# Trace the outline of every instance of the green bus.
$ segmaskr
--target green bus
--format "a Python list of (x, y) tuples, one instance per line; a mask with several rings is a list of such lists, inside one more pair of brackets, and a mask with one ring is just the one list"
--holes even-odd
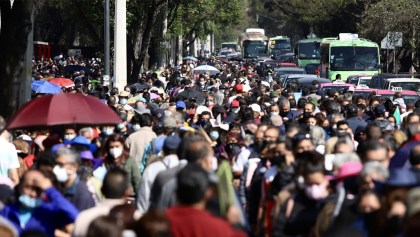
[(367, 39), (359, 38), (357, 34), (341, 33), (338, 38), (326, 38), (322, 39), (320, 48), (321, 60), (321, 78), (328, 78), (331, 80), (335, 80), (337, 74), (340, 74), (342, 80), (346, 80), (348, 76), (360, 74), (370, 75), (371, 76), (376, 73), (380, 73), (380, 50), (378, 44)]
[(310, 39), (305, 39), (299, 40), (295, 48), (297, 57), (297, 65), (300, 67), (304, 68), (308, 65), (312, 65), (317, 68), (319, 68), (318, 67), (320, 63), (320, 49), (321, 39), (317, 38), (312, 38)]
[(285, 36), (275, 36), (277, 37), (270, 38), (269, 41), (269, 50), (271, 55), (275, 56), (279, 56), (286, 53), (290, 53), (292, 51), (291, 47), (290, 38), (289, 38)]

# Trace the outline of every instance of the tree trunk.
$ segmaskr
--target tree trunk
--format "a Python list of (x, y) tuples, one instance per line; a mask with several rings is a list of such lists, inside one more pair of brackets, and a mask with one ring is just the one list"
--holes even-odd
[(0, 1), (1, 20), (0, 37), (0, 110), (0, 115), (6, 118), (10, 118), (17, 109), (19, 105), (19, 97), (20, 79), (26, 68), (24, 68), (25, 54), (28, 42), (28, 35), (32, 29), (31, 15), (33, 6), (33, 0), (15, 0), (12, 7), (10, 1), (6, 1)]

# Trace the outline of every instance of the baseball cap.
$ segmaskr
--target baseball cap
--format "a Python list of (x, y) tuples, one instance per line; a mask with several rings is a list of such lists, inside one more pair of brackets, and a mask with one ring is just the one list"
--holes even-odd
[(238, 108), (239, 106), (240, 105), (238, 100), (233, 100), (231, 103), (231, 107), (234, 108)]
[(180, 108), (185, 109), (186, 107), (186, 105), (184, 101), (177, 101), (176, 104), (176, 108)]
[(342, 179), (353, 176), (357, 176), (362, 170), (363, 169), (363, 165), (359, 162), (351, 161), (350, 162), (346, 162), (341, 165), (338, 169), (338, 172), (336, 176), (336, 179)]
[(283, 124), (282, 121), (282, 117), (279, 115), (273, 115), (275, 116), (271, 116), (270, 119), (271, 124), (273, 124), (275, 126), (281, 126)]
[(181, 138), (177, 135), (173, 135), (171, 136), (167, 136), (164, 142), (163, 146), (164, 150), (176, 151), (178, 148), (181, 142)]
[(236, 86), (234, 87), (236, 92), (243, 92), (243, 85), (241, 84), (236, 84), (238, 85), (234, 85)]
[(354, 92), (355, 90), (356, 89), (352, 86), (351, 85), (348, 89), (349, 92)]
[(256, 104), (251, 104), (249, 107), (255, 112), (261, 113), (261, 109), (260, 105)]
[(138, 101), (142, 102), (147, 103), (146, 99), (144, 98), (139, 98)]
[(377, 114), (385, 114), (386, 110), (385, 106), (381, 104), (380, 104), (374, 108), (374, 112)]

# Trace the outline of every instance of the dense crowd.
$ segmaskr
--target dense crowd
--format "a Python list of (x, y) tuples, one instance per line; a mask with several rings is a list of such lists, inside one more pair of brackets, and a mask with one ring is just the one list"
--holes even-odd
[[(69, 93), (82, 93), (97, 97), (118, 114), (122, 122), (114, 126), (73, 126), (7, 131), (5, 119), (0, 119), (0, 164), (1, 236), (139, 236), (211, 237), (224, 236), (417, 236), (420, 228), (420, 102), (406, 103), (398, 92), (390, 99), (384, 99), (373, 94), (366, 97), (353, 95), (351, 91), (329, 91), (324, 95), (317, 94), (319, 84), (316, 80), (303, 92), (293, 84), (284, 89), (270, 70), (252, 62), (222, 62), (213, 58), (206, 61), (187, 60), (177, 68), (169, 66), (157, 72), (142, 73), (135, 84), (127, 85), (122, 91), (93, 81), (100, 77), (100, 62), (60, 58), (56, 60), (34, 62), (33, 74), (34, 80), (44, 80), (49, 77), (67, 76), (75, 82), (75, 86), (62, 89)], [(91, 71), (63, 72), (63, 63), (84, 65)], [(198, 71), (193, 70), (202, 63), (213, 66), (218, 70)], [(34, 93), (33, 97), (45, 96)]]

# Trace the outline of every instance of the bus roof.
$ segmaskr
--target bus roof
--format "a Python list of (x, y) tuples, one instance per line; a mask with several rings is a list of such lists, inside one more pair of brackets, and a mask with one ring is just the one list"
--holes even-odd
[(310, 39), (302, 39), (297, 42), (300, 43), (309, 43), (316, 42), (320, 42), (323, 40), (320, 38), (312, 38)]
[(238, 43), (233, 41), (231, 42), (223, 42), (220, 44), (236, 44)]
[(285, 39), (289, 39), (289, 37), (285, 36), (276, 36), (269, 39), (272, 40), (276, 40)]
[(349, 46), (353, 46), (358, 45), (356, 46), (374, 47), (378, 47), (378, 44), (367, 39), (361, 38), (356, 39), (352, 40), (346, 40), (348, 39), (342, 40), (337, 39), (339, 38), (323, 38), (320, 44), (329, 43), (331, 47), (338, 47), (343, 46), (341, 47)]

